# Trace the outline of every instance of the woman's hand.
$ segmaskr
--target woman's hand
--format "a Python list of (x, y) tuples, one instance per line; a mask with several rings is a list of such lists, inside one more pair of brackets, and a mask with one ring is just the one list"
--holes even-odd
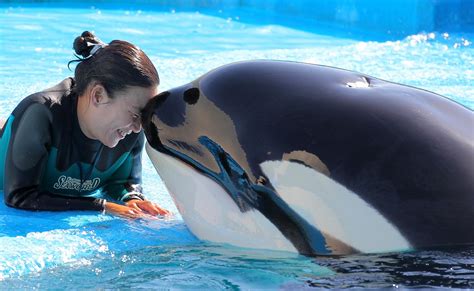
[(111, 202), (105, 202), (105, 206), (104, 207), (105, 213), (107, 213), (127, 218), (134, 218), (132, 219), (139, 218), (145, 216), (145, 213), (139, 209), (125, 205), (123, 205)]
[(132, 199), (132, 200), (126, 202), (125, 204), (129, 207), (148, 215), (154, 216), (158, 215), (167, 216), (171, 215), (171, 212), (161, 207), (157, 204), (147, 200)]

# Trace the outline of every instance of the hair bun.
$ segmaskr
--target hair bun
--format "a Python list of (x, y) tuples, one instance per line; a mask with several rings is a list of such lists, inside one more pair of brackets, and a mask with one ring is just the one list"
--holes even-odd
[(92, 49), (94, 47), (89, 44), (97, 44), (102, 43), (94, 34), (88, 31), (84, 31), (81, 35), (81, 36), (76, 37), (73, 43), (73, 48), (76, 54), (81, 56), (85, 58), (89, 57)]

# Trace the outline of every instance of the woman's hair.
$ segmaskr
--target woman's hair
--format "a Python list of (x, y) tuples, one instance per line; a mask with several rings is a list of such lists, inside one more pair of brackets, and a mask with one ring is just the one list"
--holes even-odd
[(150, 87), (159, 85), (159, 75), (154, 65), (145, 53), (136, 46), (128, 42), (120, 40), (115, 40), (106, 45), (91, 32), (85, 31), (74, 40), (73, 46), (78, 60), (71, 61), (68, 65), (72, 62), (79, 62), (75, 69), (75, 84), (73, 88), (73, 92), (80, 96), (85, 90), (92, 80), (101, 84), (105, 89), (109, 95), (113, 96), (114, 92), (124, 89), (128, 86)]

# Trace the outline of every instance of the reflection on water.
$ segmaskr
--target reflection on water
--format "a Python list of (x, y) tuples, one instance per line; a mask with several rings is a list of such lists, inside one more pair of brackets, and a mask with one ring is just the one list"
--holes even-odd
[(389, 286), (400, 287), (444, 287), (467, 288), (474, 288), (474, 247), (467, 247), (458, 249), (422, 251), (409, 253), (353, 256), (343, 257), (336, 259), (332, 258), (320, 259), (317, 260), (318, 264), (330, 268), (339, 275), (334, 277), (307, 281), (309, 286), (328, 287), (385, 287)]

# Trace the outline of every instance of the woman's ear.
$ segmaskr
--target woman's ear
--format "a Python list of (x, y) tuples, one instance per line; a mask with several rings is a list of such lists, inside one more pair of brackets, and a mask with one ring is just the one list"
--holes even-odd
[(91, 102), (94, 106), (98, 106), (100, 105), (109, 103), (109, 97), (105, 88), (100, 84), (97, 83), (92, 86), (90, 94)]

